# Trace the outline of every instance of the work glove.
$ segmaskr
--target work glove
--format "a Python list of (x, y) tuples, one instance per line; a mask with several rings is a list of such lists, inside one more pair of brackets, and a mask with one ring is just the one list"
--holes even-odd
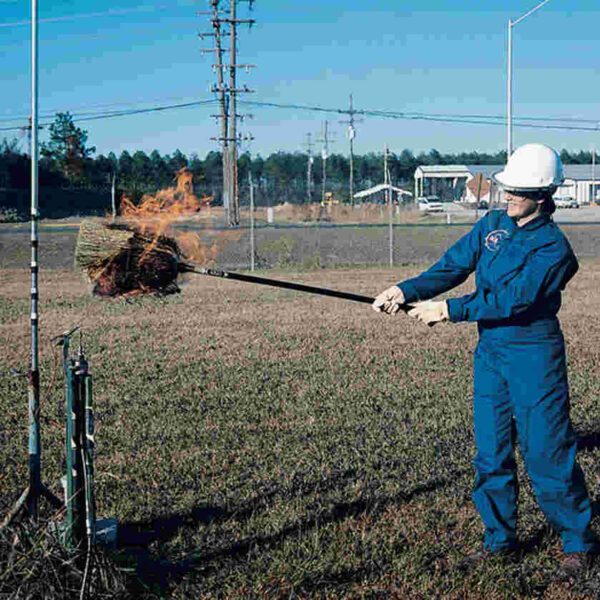
[(428, 325), (432, 325), (436, 323), (446, 321), (449, 319), (448, 306), (446, 301), (423, 301), (413, 306), (415, 307), (408, 311), (408, 315), (415, 318)]
[(399, 309), (401, 304), (404, 304), (405, 300), (404, 294), (398, 286), (394, 285), (381, 293), (376, 297), (372, 305), (373, 309), (378, 312), (385, 312), (392, 315), (396, 313)]

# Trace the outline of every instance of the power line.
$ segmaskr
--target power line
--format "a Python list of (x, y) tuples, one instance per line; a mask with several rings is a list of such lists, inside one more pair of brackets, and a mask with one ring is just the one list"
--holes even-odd
[[(45, 111), (41, 118), (53, 119), (57, 113), (64, 113), (68, 112), (71, 116), (75, 117), (111, 114), (118, 111), (107, 111), (108, 108), (115, 107), (115, 108), (128, 106), (135, 107), (133, 110), (137, 110), (145, 105), (152, 102), (157, 103), (171, 101), (180, 101), (190, 96), (176, 96), (169, 98), (123, 102), (102, 103), (71, 108), (63, 108), (49, 109)], [(21, 121), (25, 120), (29, 117), (28, 113), (0, 118), (0, 123), (4, 122)], [(177, 107), (182, 103), (175, 104), (163, 105), (159, 104), (159, 106), (172, 106)], [(91, 109), (104, 109), (102, 110), (82, 110), (86, 108)], [(199, 100), (190, 100), (190, 102), (199, 102)]]
[[(385, 111), (379, 110), (361, 110), (353, 109), (353, 114), (372, 117), (405, 120), (418, 120), (425, 121), (504, 126), (506, 118), (486, 115), (477, 116), (447, 115)], [(96, 114), (87, 112), (72, 114), (76, 121), (96, 120), (124, 116), (200, 106), (218, 102), (215, 98), (184, 103), (164, 105), (147, 108), (105, 112)], [(350, 114), (350, 110), (297, 104), (286, 104), (267, 102), (238, 100), (238, 103), (258, 107), (303, 110), (323, 113)], [(600, 131), (600, 120), (584, 119), (578, 121), (573, 118), (574, 122), (597, 123), (594, 127), (552, 124), (530, 123), (515, 123), (515, 126), (523, 128), (580, 131)], [(570, 118), (561, 119), (550, 117), (546, 119), (542, 117), (523, 117), (518, 120), (534, 120), (541, 119), (568, 122)], [(20, 130), (22, 126), (0, 127), (0, 131), (13, 131)], [(18, 120), (18, 117), (11, 117), (3, 120)], [(26, 120), (28, 116), (23, 116), (20, 120)], [(49, 116), (43, 118), (51, 120)]]
[[(376, 110), (358, 110), (354, 109), (354, 114), (376, 117), (396, 119), (413, 120), (422, 120), (438, 122), (446, 122), (487, 125), (505, 125), (505, 121), (491, 120), (500, 118), (496, 117), (483, 116), (479, 118), (470, 117), (464, 118), (459, 115), (437, 116), (418, 113), (399, 112)], [(267, 107), (304, 110), (315, 112), (320, 112), (342, 114), (349, 114), (349, 110), (294, 104), (282, 104), (270, 102), (244, 101), (239, 101), (245, 104), (260, 107)], [(598, 124), (594, 127), (560, 125), (548, 125), (521, 123), (515, 125), (521, 127), (547, 129), (589, 131), (600, 131), (600, 121), (588, 120)]]
[[(83, 121), (99, 120), (101, 119), (132, 115), (145, 113), (158, 112), (175, 109), (188, 108), (215, 103), (216, 99), (210, 99), (206, 100), (196, 101), (193, 102), (159, 106), (143, 109), (135, 109), (97, 114), (89, 116), (80, 116), (72, 114), (73, 120), (78, 122)], [(4, 131), (19, 130), (23, 128), (19, 127), (2, 127), (0, 131)], [(46, 123), (50, 123), (53, 121), (49, 121)]]
[[(407, 111), (400, 112), (380, 111), (372, 111), (378, 113), (383, 113), (388, 116), (393, 115), (400, 115), (404, 118), (431, 118), (478, 119), (498, 120), (505, 124), (506, 120), (506, 115), (464, 114), (440, 113), (427, 113)], [(533, 121), (565, 123), (579, 123), (600, 124), (600, 119), (591, 119), (572, 117), (528, 116), (521, 116), (514, 119), (521, 121)], [(254, 102), (261, 106), (269, 106), (277, 108), (294, 108), (324, 112), (332, 112), (350, 115), (352, 113), (356, 114), (364, 111), (324, 108), (312, 106), (289, 104), (281, 104), (262, 102)], [(169, 98), (120, 102), (103, 103), (92, 105), (87, 104), (86, 107), (97, 108), (103, 108), (139, 105), (154, 102), (176, 101), (186, 97), (175, 96)], [(97, 113), (92, 111), (78, 112), (81, 107), (66, 109), (48, 109), (42, 118), (51, 118), (58, 112), (69, 112), (73, 115), (104, 114), (103, 112)], [(0, 122), (21, 121), (28, 119), (28, 114), (23, 114), (0, 118)], [(175, 103), (174, 107), (179, 106)]]
[[(139, 12), (151, 12), (155, 10), (173, 9), (177, 5), (169, 5), (157, 6), (150, 5), (133, 8), (113, 9), (105, 11), (53, 17), (38, 19), (39, 23), (59, 22), (98, 17), (107, 16), (117, 16), (130, 13)], [(0, 23), (0, 28), (7, 27), (27, 26), (31, 24), (31, 20), (23, 20), (14, 22), (4, 23)]]

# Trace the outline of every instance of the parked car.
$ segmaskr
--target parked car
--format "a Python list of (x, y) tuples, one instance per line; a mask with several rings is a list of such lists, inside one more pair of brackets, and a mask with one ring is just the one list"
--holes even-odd
[(570, 196), (566, 196), (562, 197), (554, 197), (554, 201), (557, 208), (579, 208), (579, 204), (576, 199)]
[(418, 197), (417, 199), (419, 210), (427, 213), (432, 212), (443, 212), (443, 205), (437, 196), (428, 196), (426, 197)]

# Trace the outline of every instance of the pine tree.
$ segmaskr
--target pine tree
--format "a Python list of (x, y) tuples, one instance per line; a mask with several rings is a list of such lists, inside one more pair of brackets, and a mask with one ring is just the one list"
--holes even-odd
[(75, 126), (72, 117), (69, 112), (57, 113), (55, 120), (49, 127), (50, 141), (41, 145), (41, 155), (50, 160), (54, 169), (61, 172), (71, 182), (80, 182), (86, 179), (85, 165), (86, 161), (95, 151), (95, 147), (86, 148), (88, 136), (87, 132)]

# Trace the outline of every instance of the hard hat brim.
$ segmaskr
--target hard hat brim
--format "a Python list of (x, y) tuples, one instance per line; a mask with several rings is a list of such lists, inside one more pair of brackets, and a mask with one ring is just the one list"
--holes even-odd
[(510, 180), (507, 180), (505, 170), (492, 173), (492, 179), (501, 186), (503, 190), (510, 191), (514, 191), (531, 192), (555, 188), (562, 184), (564, 182), (564, 178), (559, 184), (555, 183), (552, 183), (546, 186), (527, 186), (511, 184)]

